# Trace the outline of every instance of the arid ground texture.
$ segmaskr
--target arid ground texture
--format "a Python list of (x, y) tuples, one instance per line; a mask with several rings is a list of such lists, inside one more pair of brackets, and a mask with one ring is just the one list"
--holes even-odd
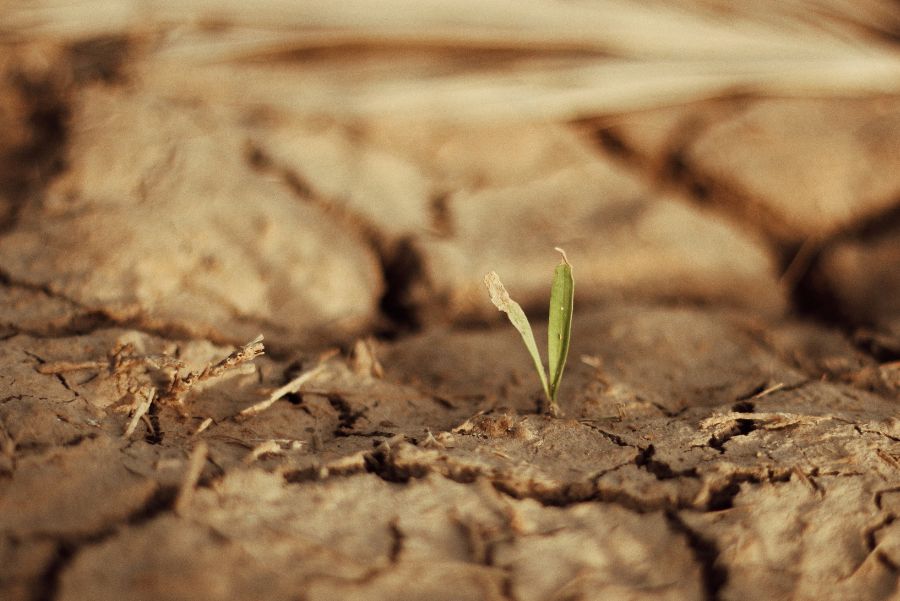
[[(0, 598), (4, 601), (465, 601), (843, 601), (900, 600), (900, 8), (890, 0), (737, 0), (366, 2), (113, 0), (0, 2)], [(529, 315), (542, 348), (556, 245), (567, 250), (576, 280), (573, 344), (559, 397), (562, 416), (546, 416), (539, 380), (517, 333), (490, 302), (481, 277), (493, 269)]]

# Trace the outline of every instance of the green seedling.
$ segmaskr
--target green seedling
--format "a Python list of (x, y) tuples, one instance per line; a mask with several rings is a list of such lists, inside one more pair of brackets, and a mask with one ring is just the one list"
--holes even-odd
[(574, 282), (571, 265), (562, 249), (555, 248), (562, 256), (561, 262), (555, 269), (551, 291), (548, 330), (548, 363), (549, 371), (545, 372), (542, 360), (529, 322), (520, 305), (512, 300), (497, 274), (492, 271), (485, 275), (484, 280), (492, 302), (500, 311), (506, 313), (510, 321), (520, 334), (537, 370), (548, 404), (549, 413), (554, 416), (559, 416), (557, 396), (568, 354), (570, 343), (573, 312)]

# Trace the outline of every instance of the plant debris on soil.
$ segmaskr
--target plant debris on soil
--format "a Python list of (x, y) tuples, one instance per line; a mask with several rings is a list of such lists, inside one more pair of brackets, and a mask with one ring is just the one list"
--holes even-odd
[[(435, 14), (404, 2), (385, 2), (383, 23), (341, 6), (260, 2), (253, 6), (85, 1), (72, 6), (39, 0), (0, 8), (0, 597), (3, 601), (416, 600), (888, 601), (900, 597), (900, 14), (887, 0), (802, 3), (675, 0), (654, 5), (462, 2)], [(546, 336), (547, 252), (564, 246), (579, 274), (568, 366), (557, 397), (562, 417), (545, 416), (543, 393), (521, 341), (485, 299), (481, 275), (499, 271), (541, 340)]]

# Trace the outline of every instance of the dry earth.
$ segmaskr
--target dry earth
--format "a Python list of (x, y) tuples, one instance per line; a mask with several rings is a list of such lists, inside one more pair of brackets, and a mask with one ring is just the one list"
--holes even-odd
[[(377, 17), (365, 3), (103, 1), (31, 0), (0, 5), (0, 599), (7, 601), (197, 600), (775, 600), (900, 600), (900, 20), (896, 2), (687, 0), (661, 2), (383, 2)], [(573, 347), (561, 395), (562, 419), (543, 415), (537, 379), (516, 333), (492, 307), (479, 281), (493, 269), (536, 321), (539, 341), (556, 245), (567, 248), (578, 279)]]

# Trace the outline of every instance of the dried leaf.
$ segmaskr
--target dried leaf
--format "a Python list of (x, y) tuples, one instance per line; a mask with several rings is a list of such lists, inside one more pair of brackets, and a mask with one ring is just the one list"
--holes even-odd
[(507, 314), (510, 321), (519, 332), (538, 372), (545, 393), (550, 400), (550, 390), (542, 362), (530, 324), (520, 305), (511, 299), (496, 272), (490, 271), (484, 278), (484, 283), (488, 290), (492, 303), (501, 311)]

